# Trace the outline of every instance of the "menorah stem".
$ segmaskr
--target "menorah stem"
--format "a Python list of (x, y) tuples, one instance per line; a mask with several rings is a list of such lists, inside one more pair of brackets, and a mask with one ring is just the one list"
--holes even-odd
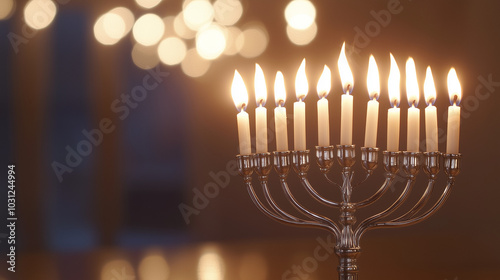
[(338, 271), (340, 280), (358, 280), (358, 273), (357, 258), (360, 252), (360, 247), (356, 248), (346, 248), (342, 249), (336, 248), (335, 252), (339, 257), (339, 262)]

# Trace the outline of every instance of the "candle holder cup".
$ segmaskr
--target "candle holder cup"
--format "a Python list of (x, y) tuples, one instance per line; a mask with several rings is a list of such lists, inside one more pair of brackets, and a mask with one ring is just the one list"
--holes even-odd
[[(340, 280), (358, 280), (357, 258), (361, 252), (360, 240), (367, 231), (378, 228), (391, 228), (409, 226), (424, 221), (439, 210), (449, 196), (456, 177), (460, 172), (461, 154), (442, 154), (438, 152), (429, 152), (425, 153), (413, 152), (383, 151), (382, 159), (385, 172), (384, 180), (373, 195), (357, 203), (350, 200), (354, 187), (361, 184), (375, 173), (379, 159), (379, 148), (361, 147), (361, 163), (365, 173), (362, 181), (354, 185), (353, 180), (354, 174), (353, 167), (356, 161), (356, 149), (354, 145), (338, 145), (336, 146), (316, 146), (316, 162), (327, 183), (338, 187), (341, 195), (338, 201), (327, 198), (315, 190), (307, 178), (310, 165), (310, 150), (294, 151), (286, 151), (237, 156), (238, 170), (244, 181), (251, 199), (258, 209), (271, 218), (282, 223), (298, 226), (320, 228), (329, 231), (336, 239), (335, 251), (339, 258), (338, 274)], [(405, 186), (397, 199), (386, 209), (367, 218), (358, 224), (355, 214), (356, 210), (370, 205), (379, 200), (394, 183), (400, 169), (405, 173)], [(324, 205), (340, 210), (336, 221), (330, 217), (308, 210), (294, 195), (286, 181), (291, 168), (298, 176), (302, 186), (314, 200)], [(391, 216), (408, 198), (415, 184), (417, 176), (422, 168), (428, 180), (425, 190), (418, 201), (405, 213), (396, 217)], [(289, 213), (276, 203), (269, 190), (268, 179), (273, 166), (279, 177), (279, 181), (285, 197), (298, 213)], [(426, 207), (429, 203), (441, 165), (447, 177), (447, 183), (439, 198), (433, 205)], [(341, 182), (337, 183), (328, 176), (336, 158), (341, 168)], [(256, 194), (252, 180), (253, 171), (257, 174), (258, 180), (263, 190), (264, 201)]]

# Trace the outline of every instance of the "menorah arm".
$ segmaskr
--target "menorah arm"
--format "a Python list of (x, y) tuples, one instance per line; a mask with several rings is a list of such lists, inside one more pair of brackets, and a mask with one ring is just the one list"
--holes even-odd
[(328, 206), (335, 207), (340, 207), (340, 203), (333, 201), (327, 199), (320, 195), (312, 186), (306, 176), (300, 176), (300, 179), (302, 184), (305, 188), (308, 193), (316, 200), (321, 203)]
[(408, 197), (414, 185), (416, 180), (415, 176), (410, 176), (407, 180), (406, 186), (403, 191), (395, 202), (385, 210), (364, 220), (358, 227), (355, 232), (355, 240), (359, 240), (364, 232), (376, 222), (392, 213), (401, 206)]
[(431, 194), (435, 184), (435, 178), (430, 178), (427, 187), (418, 202), (406, 213), (395, 219), (391, 220), (395, 222), (409, 219), (413, 217), (426, 205), (430, 198), (430, 194)]
[(302, 220), (300, 219), (296, 221), (284, 218), (273, 212), (266, 207), (260, 200), (255, 192), (251, 182), (249, 181), (245, 181), (246, 187), (247, 185), (247, 190), (252, 201), (258, 209), (269, 217), (279, 222), (299, 226), (306, 226), (315, 228), (319, 228), (326, 229), (330, 231), (335, 233), (335, 230), (327, 225), (323, 224), (313, 221)]
[(355, 203), (354, 202), (354, 207), (359, 209), (360, 208), (365, 207), (372, 204), (385, 194), (394, 180), (395, 175), (390, 173), (387, 173), (386, 178), (384, 182), (381, 187), (377, 190), (377, 192), (370, 197), (362, 201)]
[(327, 217), (323, 216), (324, 215), (317, 214), (309, 210), (308, 210), (299, 203), (295, 198), (289, 188), (287, 183), (285, 179), (281, 178), (280, 177), (280, 182), (285, 193), (286, 197), (293, 206), (300, 212), (314, 220), (320, 223), (327, 225), (333, 230), (336, 235), (336, 236), (340, 236), (340, 231), (336, 223), (332, 220)]
[(298, 221), (305, 221), (293, 215), (292, 215), (285, 211), (281, 209), (274, 199), (273, 198), (269, 190), (268, 183), (268, 181), (261, 181), (261, 185), (263, 189), (264, 195), (266, 200), (273, 210), (283, 217), (291, 220)]

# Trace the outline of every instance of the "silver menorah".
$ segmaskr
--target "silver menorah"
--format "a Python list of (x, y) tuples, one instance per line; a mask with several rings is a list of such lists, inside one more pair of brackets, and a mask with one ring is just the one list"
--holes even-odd
[[(413, 225), (425, 220), (438, 211), (443, 205), (449, 196), (456, 177), (460, 172), (461, 154), (443, 154), (439, 152), (383, 152), (383, 161), (385, 172), (385, 180), (379, 188), (370, 198), (357, 202), (351, 202), (351, 196), (354, 188), (364, 182), (373, 174), (378, 164), (379, 156), (379, 148), (361, 148), (361, 162), (366, 174), (361, 183), (353, 184), (355, 157), (355, 145), (339, 145), (335, 146), (316, 147), (317, 165), (328, 183), (337, 186), (341, 193), (341, 202), (328, 199), (314, 189), (308, 179), (307, 173), (310, 167), (309, 150), (273, 152), (273, 163), (271, 153), (262, 153), (237, 156), (239, 172), (243, 178), (252, 201), (263, 213), (277, 221), (297, 226), (321, 228), (327, 230), (336, 237), (336, 246), (335, 251), (339, 258), (338, 274), (340, 280), (358, 280), (358, 274), (357, 259), (361, 251), (360, 246), (360, 240), (364, 233), (371, 229), (382, 228), (393, 228)], [(332, 219), (305, 208), (294, 196), (287, 182), (287, 177), (292, 167), (298, 176), (302, 185), (311, 197), (320, 203), (341, 210), (337, 223)], [(365, 219), (356, 226), (355, 210), (371, 205), (381, 198), (395, 181), (399, 171), (401, 166), (406, 178), (405, 187), (396, 201), (383, 211)], [(387, 217), (405, 203), (416, 182), (416, 177), (422, 167), (428, 178), (427, 186), (421, 197), (409, 211), (399, 217), (389, 218)], [(284, 210), (274, 200), (269, 190), (269, 184), (268, 180), (273, 164), (286, 198), (303, 217), (299, 217)], [(436, 183), (436, 179), (442, 163), (447, 179), (447, 184), (438, 200), (429, 208), (425, 210)], [(342, 183), (336, 183), (328, 174), (335, 161), (335, 153), (336, 158), (342, 169), (341, 173)], [(252, 183), (252, 175), (255, 170), (264, 194), (266, 204), (257, 196)]]

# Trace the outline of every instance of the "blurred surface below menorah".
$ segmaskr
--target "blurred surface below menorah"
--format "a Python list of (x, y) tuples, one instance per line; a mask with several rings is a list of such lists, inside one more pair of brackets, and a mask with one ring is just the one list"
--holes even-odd
[[(364, 233), (371, 229), (382, 228), (393, 228), (413, 225), (425, 220), (438, 211), (443, 205), (449, 196), (457, 175), (460, 173), (461, 154), (445, 154), (438, 152), (397, 152), (383, 151), (383, 160), (385, 172), (385, 180), (374, 194), (368, 198), (358, 202), (350, 201), (353, 190), (371, 176), (377, 167), (379, 160), (379, 149), (361, 147), (361, 162), (366, 174), (361, 183), (353, 184), (356, 149), (354, 145), (338, 145), (334, 146), (316, 146), (316, 162), (327, 183), (337, 186), (341, 193), (341, 201), (333, 201), (318, 193), (308, 180), (308, 171), (310, 167), (310, 150), (292, 151), (281, 151), (270, 153), (260, 153), (237, 156), (239, 172), (243, 178), (252, 201), (263, 213), (277, 221), (297, 226), (321, 228), (327, 230), (336, 237), (336, 246), (335, 251), (339, 258), (338, 272), (340, 280), (358, 280), (357, 258), (361, 251), (360, 246), (360, 240)], [(297, 200), (287, 182), (287, 178), (292, 167), (306, 190), (317, 202), (330, 207), (337, 208), (341, 211), (337, 222), (330, 218), (307, 209)], [(355, 214), (356, 210), (370, 205), (379, 200), (394, 182), (401, 167), (406, 177), (405, 187), (395, 202), (386, 209), (367, 218), (357, 225)], [(416, 182), (417, 175), (422, 168), (428, 176), (427, 186), (421, 197), (411, 208), (407, 213), (395, 218), (387, 217), (404, 204)], [(284, 210), (276, 202), (269, 190), (269, 176), (273, 167), (279, 176), (279, 181), (284, 194), (287, 199), (291, 204), (303, 217), (299, 217)], [(429, 201), (434, 188), (441, 164), (447, 177), (447, 183), (438, 200), (430, 207), (425, 207)], [(337, 183), (328, 176), (336, 158), (341, 167), (342, 183)], [(266, 204), (258, 196), (252, 183), (252, 175), (255, 171), (264, 194)]]

